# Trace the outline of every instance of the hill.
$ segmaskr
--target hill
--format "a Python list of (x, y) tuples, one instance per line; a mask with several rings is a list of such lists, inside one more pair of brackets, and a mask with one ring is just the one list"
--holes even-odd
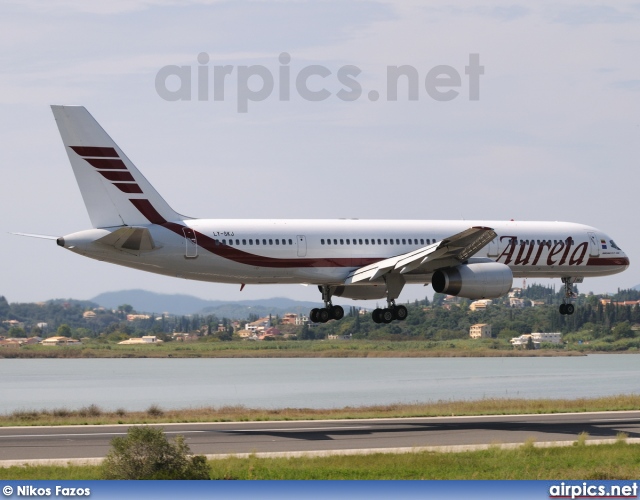
[(197, 314), (206, 315), (213, 314), (219, 317), (246, 319), (253, 313), (259, 316), (274, 315), (281, 315), (288, 312), (307, 313), (314, 307), (319, 307), (319, 303), (298, 301), (286, 298), (279, 298), (239, 301), (234, 302), (217, 300), (208, 300), (184, 294), (163, 294), (137, 289), (102, 293), (90, 300), (106, 308), (113, 309), (124, 304), (130, 304), (137, 312), (160, 313), (165, 312), (176, 315), (184, 315)]

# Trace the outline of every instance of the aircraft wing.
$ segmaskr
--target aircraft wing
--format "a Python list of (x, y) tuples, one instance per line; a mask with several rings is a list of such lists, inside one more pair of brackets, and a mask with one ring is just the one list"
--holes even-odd
[(365, 281), (373, 281), (389, 273), (404, 274), (416, 270), (423, 270), (428, 273), (438, 268), (462, 263), (474, 255), (496, 237), (496, 233), (491, 228), (483, 227), (473, 227), (435, 243), (410, 252), (376, 262), (353, 271), (345, 280), (345, 284), (353, 284)]

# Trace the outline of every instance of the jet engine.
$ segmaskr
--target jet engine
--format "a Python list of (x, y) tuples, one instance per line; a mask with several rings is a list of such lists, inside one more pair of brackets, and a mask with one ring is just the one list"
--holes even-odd
[(433, 275), (431, 283), (435, 292), (472, 299), (496, 298), (505, 295), (511, 288), (513, 280), (513, 274), (507, 265), (495, 262), (485, 262), (481, 263), (467, 264), (436, 270)]

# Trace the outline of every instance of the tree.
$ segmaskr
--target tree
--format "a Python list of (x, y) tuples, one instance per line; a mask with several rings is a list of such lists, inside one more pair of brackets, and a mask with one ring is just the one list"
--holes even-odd
[(72, 332), (70, 326), (67, 324), (63, 324), (58, 327), (57, 332), (57, 336), (70, 337), (71, 337)]
[(16, 326), (12, 326), (9, 330), (8, 333), (8, 337), (13, 338), (23, 338), (27, 336), (25, 330), (22, 328)]
[(304, 323), (302, 328), (298, 337), (298, 339), (303, 340), (311, 340), (315, 339), (315, 335), (311, 330), (309, 327), (308, 323)]
[(626, 322), (618, 323), (612, 330), (612, 334), (615, 340), (626, 338), (634, 338), (635, 336), (634, 332), (631, 328), (629, 322), (625, 321)]
[(9, 304), (5, 297), (4, 296), (0, 296), (0, 318), (7, 318), (9, 314), (11, 309)]
[(133, 306), (132, 306), (128, 304), (122, 304), (124, 305), (119, 305), (117, 309), (119, 313), (122, 317), (127, 316), (125, 315), (130, 314), (134, 311)]
[(534, 350), (535, 348), (535, 346), (533, 340), (531, 336), (529, 336), (527, 341), (526, 348), (528, 350)]
[(173, 443), (169, 442), (162, 429), (145, 426), (134, 426), (129, 428), (126, 437), (115, 437), (111, 443), (112, 447), (102, 465), (102, 475), (104, 479), (132, 480), (169, 479), (189, 480), (198, 479), (209, 479), (210, 470), (205, 457), (201, 455), (197, 456), (190, 456), (190, 450), (182, 435), (177, 436)]

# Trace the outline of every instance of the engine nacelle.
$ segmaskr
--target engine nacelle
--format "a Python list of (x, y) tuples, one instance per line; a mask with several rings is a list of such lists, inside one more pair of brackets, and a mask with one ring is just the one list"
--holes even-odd
[(440, 269), (433, 273), (432, 285), (435, 292), (472, 299), (498, 298), (508, 293), (512, 286), (513, 280), (513, 273), (507, 265), (494, 262), (469, 264)]

